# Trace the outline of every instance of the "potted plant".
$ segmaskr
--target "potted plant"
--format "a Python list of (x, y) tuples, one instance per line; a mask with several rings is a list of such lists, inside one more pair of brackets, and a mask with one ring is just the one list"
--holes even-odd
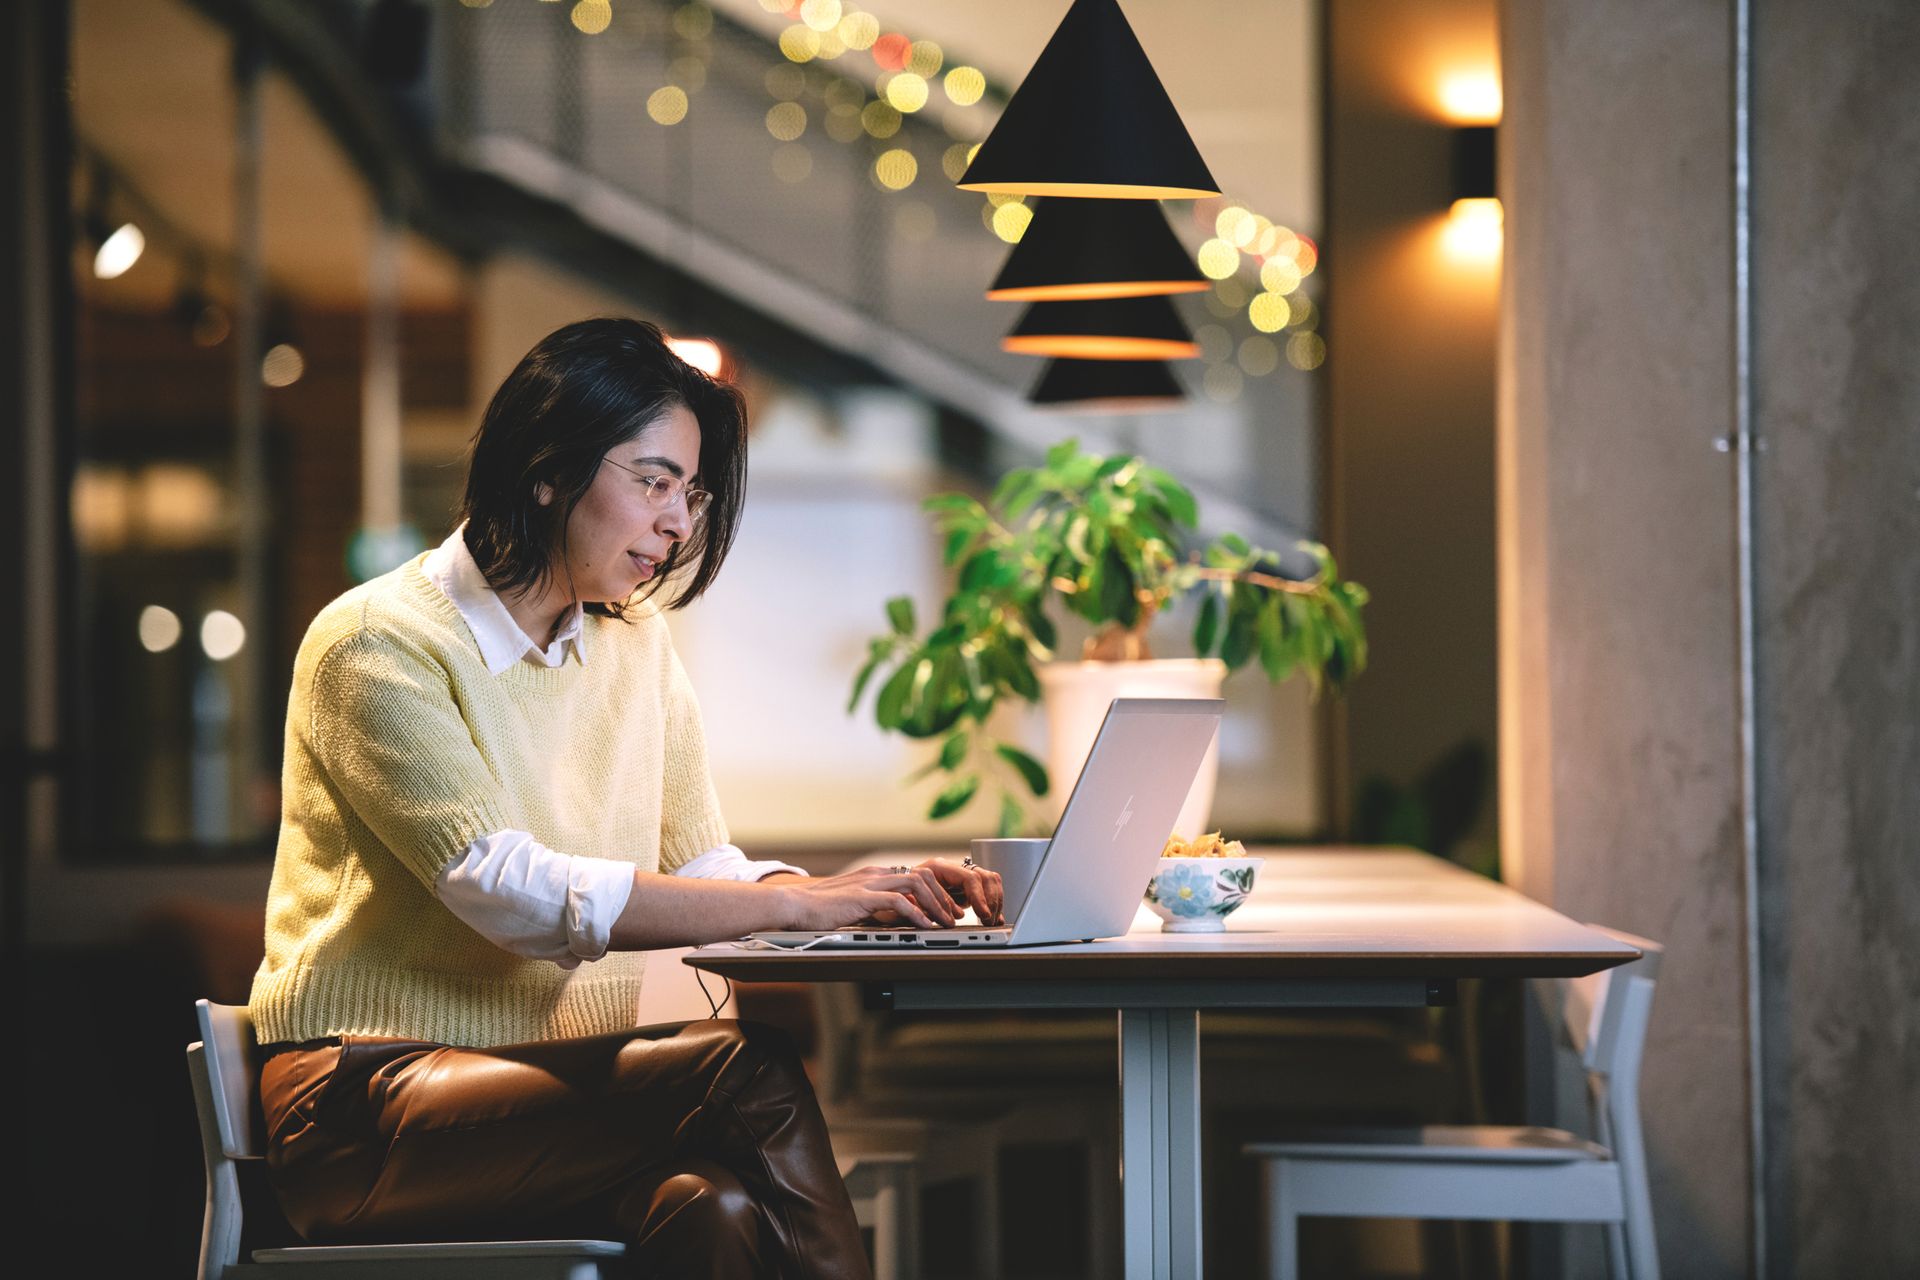
[[(1013, 836), (1027, 826), (1029, 804), (1049, 792), (1049, 767), (998, 734), (988, 722), (1005, 698), (1048, 703), (1051, 773), (1067, 777), (1078, 771), (1112, 696), (1214, 696), (1226, 674), (1256, 659), (1272, 682), (1303, 673), (1317, 698), (1324, 688), (1340, 689), (1366, 666), (1365, 588), (1341, 579), (1326, 547), (1302, 541), (1297, 550), (1315, 569), (1303, 579), (1281, 573), (1281, 556), (1230, 532), (1190, 547), (1199, 519), (1194, 496), (1166, 472), (1136, 457), (1088, 454), (1070, 439), (1052, 448), (1042, 466), (1008, 471), (985, 505), (966, 494), (938, 494), (924, 503), (944, 538), (944, 562), (959, 572), (937, 627), (921, 637), (911, 599), (887, 600), (888, 631), (874, 640), (853, 684), (849, 715), (877, 679), (874, 715), (881, 728), (940, 743), (932, 760), (908, 781), (942, 771), (949, 777), (928, 811), (935, 820), (960, 812), (985, 790), (999, 792), (998, 833)], [(1175, 601), (1198, 595), (1192, 660), (1154, 660), (1148, 630)], [(1056, 662), (1057, 628), (1049, 612), (1056, 604), (1092, 625), (1078, 662)], [(1183, 830), (1196, 835), (1210, 805), (1216, 757), (1210, 755), (1181, 818)]]

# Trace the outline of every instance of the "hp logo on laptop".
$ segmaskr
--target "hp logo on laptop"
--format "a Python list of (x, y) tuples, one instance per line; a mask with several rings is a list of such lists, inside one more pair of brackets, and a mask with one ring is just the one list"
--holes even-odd
[(1134, 815), (1132, 804), (1135, 795), (1130, 795), (1117, 819), (1113, 837), (1111, 842), (1117, 842), (1124, 828), (1130, 821)]

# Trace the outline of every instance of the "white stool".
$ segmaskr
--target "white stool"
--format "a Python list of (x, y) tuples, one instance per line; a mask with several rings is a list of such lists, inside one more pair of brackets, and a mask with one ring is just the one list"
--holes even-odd
[(1606, 929), (1605, 933), (1644, 952), (1640, 960), (1566, 983), (1565, 1029), (1588, 1074), (1594, 1143), (1559, 1130), (1481, 1126), (1331, 1132), (1243, 1148), (1262, 1163), (1267, 1212), (1269, 1276), (1290, 1280), (1298, 1275), (1297, 1219), (1318, 1216), (1590, 1222), (1606, 1224), (1610, 1270), (1615, 1280), (1658, 1280), (1658, 1265), (1638, 1105), (1638, 1078), (1662, 947), (1644, 939)]

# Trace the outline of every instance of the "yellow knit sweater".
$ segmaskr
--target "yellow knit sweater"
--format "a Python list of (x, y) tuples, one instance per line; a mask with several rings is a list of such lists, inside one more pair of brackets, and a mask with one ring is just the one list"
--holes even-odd
[(332, 601), (310, 625), (296, 658), (286, 729), (282, 820), (268, 902), (264, 956), (248, 1005), (261, 1044), (344, 1034), (394, 1036), (476, 1047), (604, 1032), (635, 1025), (645, 955), (618, 951), (570, 971), (501, 950), (457, 918), (431, 892), (440, 871), (481, 835), (514, 828), (565, 854), (623, 859), (649, 871), (670, 870), (729, 839), (708, 773), (698, 706), (658, 610), (646, 605), (628, 621), (586, 616), (585, 661), (549, 668), (523, 662), (492, 676), (456, 606), (422, 573), (424, 555)]

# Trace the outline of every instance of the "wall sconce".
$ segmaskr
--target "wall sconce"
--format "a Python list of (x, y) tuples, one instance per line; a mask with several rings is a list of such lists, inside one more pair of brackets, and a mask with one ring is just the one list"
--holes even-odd
[(1457, 257), (1485, 260), (1498, 258), (1502, 242), (1504, 213), (1496, 194), (1497, 126), (1487, 124), (1456, 126), (1452, 131), (1452, 200), (1443, 239), (1449, 251)]

